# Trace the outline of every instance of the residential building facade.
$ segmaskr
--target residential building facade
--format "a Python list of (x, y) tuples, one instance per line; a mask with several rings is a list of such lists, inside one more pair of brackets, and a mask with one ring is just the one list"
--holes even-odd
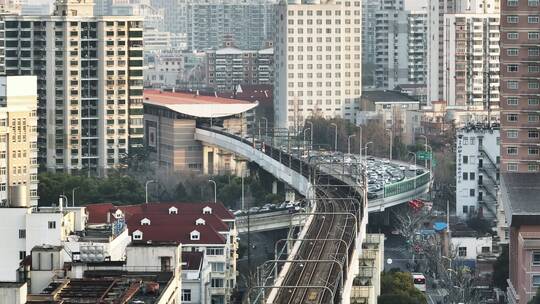
[(328, 118), (337, 117), (355, 121), (355, 113), (359, 108), (362, 75), (361, 41), (361, 1), (331, 1), (327, 2), (303, 0), (299, 1), (290, 0), (279, 5), (276, 37), (274, 45), (275, 65), (274, 95), (276, 99), (275, 108), (275, 126), (285, 128), (299, 128), (308, 117), (317, 116)]
[(237, 86), (242, 84), (253, 85), (259, 84), (264, 85), (273, 83), (274, 55), (273, 48), (267, 48), (257, 51), (243, 50), (230, 46), (213, 51), (207, 51), (206, 76), (207, 86), (219, 92), (233, 92)]
[(456, 131), (456, 215), (461, 218), (465, 219), (476, 216), (479, 214), (484, 217), (494, 219), (497, 217), (497, 209), (499, 181), (500, 145), (500, 134), (499, 127), (494, 127), (487, 125), (478, 125), (470, 124)]
[(69, 172), (81, 171), (93, 175), (104, 175), (108, 169), (116, 167), (131, 148), (143, 147), (143, 111), (142, 106), (143, 70), (143, 30), (141, 17), (93, 17), (92, 0), (69, 0), (57, 2), (54, 16), (4, 16), (5, 30), (5, 75), (37, 75), (38, 101), (38, 132), (39, 162), (45, 164), (47, 170)]
[(499, 99), (499, 18), (499, 14), (469, 13), (463, 14), (445, 14), (444, 27), (445, 27), (443, 47), (445, 51), (443, 58), (443, 68), (446, 72), (443, 76), (443, 99), (451, 106), (458, 106), (471, 109), (498, 109)]
[(412, 11), (408, 13), (408, 80), (407, 84), (425, 84), (427, 80), (427, 11)]
[(4, 205), (9, 205), (17, 200), (21, 199), (33, 206), (38, 206), (38, 182), (37, 173), (38, 169), (37, 152), (37, 78), (33, 76), (0, 76), (0, 201)]
[(408, 25), (408, 12), (403, 10), (403, 6), (395, 8), (391, 7), (386, 9), (383, 8), (375, 12), (376, 23), (375, 28), (375, 80), (374, 84), (375, 88), (380, 88), (393, 89), (399, 84), (408, 83), (408, 68), (409, 64), (408, 47), (409, 40)]
[(501, 18), (501, 100), (500, 104), (502, 133), (501, 172), (537, 172), (539, 168), (538, 161), (540, 157), (538, 146), (540, 139), (538, 135), (538, 128), (540, 124), (540, 99), (538, 95), (540, 91), (540, 83), (538, 79), (540, 72), (540, 48), (537, 44), (537, 35), (540, 30), (540, 23), (536, 23), (540, 8), (539, 4), (534, 1), (502, 1)]

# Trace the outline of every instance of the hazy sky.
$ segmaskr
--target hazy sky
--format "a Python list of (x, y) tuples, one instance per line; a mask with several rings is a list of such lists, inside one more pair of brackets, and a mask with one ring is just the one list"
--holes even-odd
[(427, 0), (405, 0), (405, 1), (404, 5), (406, 10), (410, 10), (412, 11), (417, 10), (421, 10), (422, 7), (426, 7), (427, 5)]

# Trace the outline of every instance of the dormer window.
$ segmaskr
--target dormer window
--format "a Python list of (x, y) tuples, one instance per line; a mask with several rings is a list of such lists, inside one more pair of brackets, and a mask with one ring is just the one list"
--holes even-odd
[(143, 234), (140, 230), (137, 230), (133, 232), (132, 236), (133, 240), (142, 240)]
[(124, 216), (123, 212), (119, 209), (118, 209), (113, 213), (115, 214), (113, 214), (116, 219), (123, 218)]
[(140, 223), (141, 223), (141, 226), (150, 225), (151, 223), (151, 221), (147, 218), (143, 218), (145, 219), (142, 219)]
[(178, 214), (178, 209), (175, 207), (173, 206), (168, 209), (169, 214)]
[(196, 220), (195, 224), (198, 225), (205, 225), (205, 220), (201, 218), (200, 218)]
[(203, 208), (203, 214), (212, 214), (212, 209), (208, 206), (207, 206)]
[(200, 232), (199, 232), (196, 230), (195, 230), (191, 232), (190, 235), (190, 239), (193, 240), (200, 240)]

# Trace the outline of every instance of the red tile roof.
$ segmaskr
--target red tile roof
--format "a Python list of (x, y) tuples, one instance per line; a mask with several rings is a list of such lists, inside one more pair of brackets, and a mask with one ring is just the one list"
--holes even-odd
[[(103, 203), (99, 204), (92, 204), (87, 206), (88, 220), (89, 224), (100, 224), (107, 223), (108, 214), (115, 212), (119, 209), (123, 211), (130, 235), (137, 230), (143, 233), (142, 241), (173, 241), (184, 244), (225, 244), (227, 239), (219, 232), (225, 232), (229, 231), (229, 226), (223, 221), (229, 221), (234, 220), (234, 215), (220, 203), (155, 203), (121, 206), (115, 206), (109, 203)], [(190, 235), (193, 230), (200, 231), (200, 240), (191, 240)], [(149, 225), (141, 225), (141, 219), (148, 218), (152, 224)], [(174, 207), (178, 209), (177, 214), (169, 214), (169, 208)], [(205, 225), (196, 225), (196, 220), (201, 218), (205, 221)], [(212, 212), (203, 214), (203, 208), (210, 207)], [(114, 216), (110, 214), (111, 220)]]
[(243, 100), (221, 97), (200, 95), (196, 95), (196, 93), (172, 92), (168, 92), (157, 90), (144, 90), (144, 100), (150, 100), (155, 103), (170, 105), (193, 104), (249, 104), (249, 102)]
[(118, 209), (122, 210), (127, 218), (134, 215), (142, 213), (157, 213), (168, 214), (169, 207), (177, 207), (179, 214), (198, 214), (202, 215), (202, 209), (207, 206), (212, 208), (212, 214), (216, 215), (219, 219), (226, 221), (230, 221), (234, 220), (234, 216), (222, 203), (170, 203), (165, 202), (161, 203), (155, 203), (132, 205), (116, 206), (111, 203), (103, 203), (91, 204), (86, 206), (86, 211), (88, 215), (88, 224), (100, 224), (107, 223), (107, 214), (110, 212), (114, 212)]

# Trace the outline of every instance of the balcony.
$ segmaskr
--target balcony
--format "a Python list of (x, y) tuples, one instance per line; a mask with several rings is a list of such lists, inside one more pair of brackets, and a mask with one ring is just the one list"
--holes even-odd
[(351, 303), (369, 303), (369, 299), (371, 295), (373, 292), (373, 286), (352, 286), (351, 293)]

